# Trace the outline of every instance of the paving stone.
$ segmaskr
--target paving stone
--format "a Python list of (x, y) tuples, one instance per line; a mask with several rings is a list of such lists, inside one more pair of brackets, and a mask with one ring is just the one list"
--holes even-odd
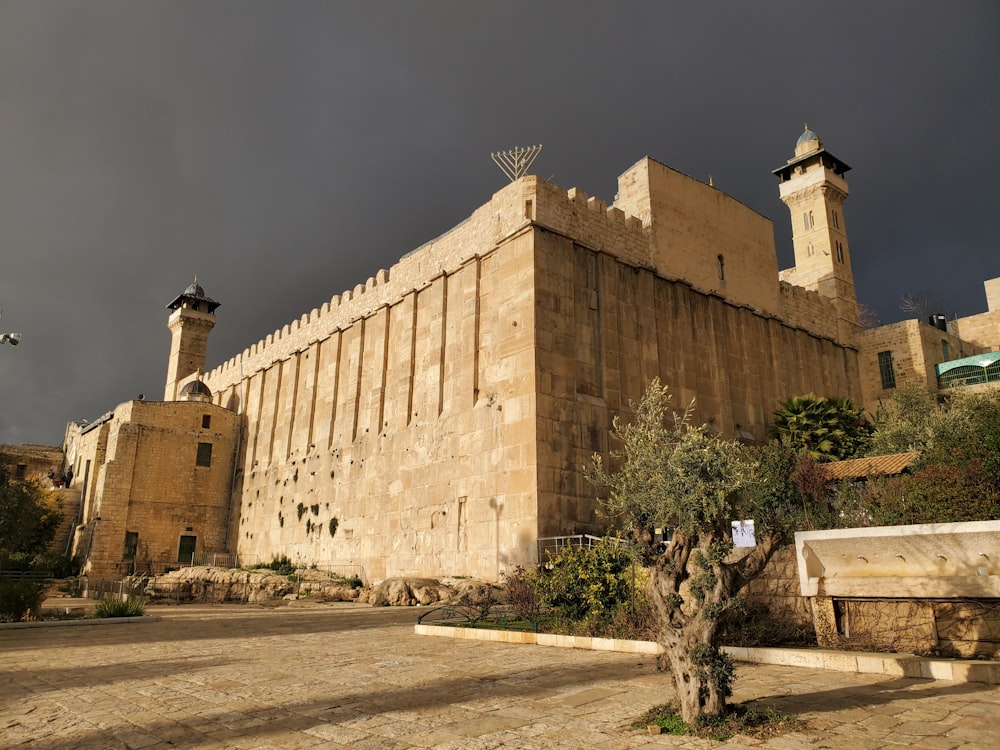
[[(694, 737), (652, 736), (629, 726), (645, 709), (668, 702), (673, 694), (668, 675), (657, 672), (654, 657), (415, 636), (416, 611), (344, 604), (276, 609), (233, 605), (160, 607), (161, 621), (114, 627), (62, 628), (0, 632), (0, 746), (41, 750), (192, 747), (296, 750), (300, 748), (420, 748), (586, 750), (628, 748), (712, 748), (720, 744)], [(996, 717), (1000, 714), (1000, 688), (784, 666), (739, 664), (734, 700), (753, 700), (803, 718), (806, 729), (763, 741), (737, 737), (722, 745), (727, 748), (798, 748), (848, 750), (912, 745), (931, 750), (1000, 746)]]

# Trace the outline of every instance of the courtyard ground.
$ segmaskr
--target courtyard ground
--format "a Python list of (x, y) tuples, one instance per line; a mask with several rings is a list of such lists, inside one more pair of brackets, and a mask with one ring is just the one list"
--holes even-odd
[[(656, 671), (654, 657), (415, 636), (413, 626), (421, 610), (346, 604), (295, 604), (278, 608), (244, 605), (193, 605), (149, 607), (160, 621), (128, 624), (0, 630), (0, 747), (42, 750), (145, 748), (364, 748), (387, 750), (410, 748), (576, 748), (719, 747), (719, 743), (686, 737), (654, 736), (629, 726), (645, 709), (670, 700), (669, 678)], [(804, 719), (803, 729), (764, 741), (735, 738), (724, 747), (875, 749), (907, 746), (932, 749), (1000, 747), (1000, 686), (898, 678), (767, 665), (739, 665), (734, 700), (759, 700)]]

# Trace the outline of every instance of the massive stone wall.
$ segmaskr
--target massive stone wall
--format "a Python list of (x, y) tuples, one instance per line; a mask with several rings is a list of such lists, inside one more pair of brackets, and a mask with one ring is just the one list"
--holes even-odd
[(678, 412), (695, 401), (694, 419), (723, 434), (764, 441), (771, 413), (790, 395), (813, 391), (860, 399), (856, 350), (756, 311), (629, 264), (614, 255), (585, 248), (569, 238), (541, 231), (536, 242), (536, 297), (539, 460), (539, 536), (598, 532), (608, 521), (597, 514), (593, 490), (584, 481), (580, 470), (595, 452), (608, 452), (608, 430), (615, 416), (630, 417), (630, 402), (637, 402), (654, 376), (670, 386)]
[(239, 528), (234, 529), (241, 557), (265, 560), (278, 554), (359, 568), (368, 577), (439, 573), (494, 576), (507, 565), (533, 560), (537, 524), (535, 336), (533, 223), (599, 246), (614, 237), (617, 252), (642, 265), (649, 262), (648, 236), (639, 222), (597, 200), (529, 176), (507, 187), (455, 229), (402, 258), (394, 267), (243, 353), (205, 377), (219, 404), (245, 410), (244, 463), (238, 475)]
[[(654, 267), (654, 234), (642, 222), (577, 190), (566, 192), (538, 178), (525, 178), (502, 190), (458, 227), (403, 258), (395, 266), (271, 336), (205, 376), (218, 404), (242, 411), (243, 421), (232, 533), (241, 558), (265, 561), (278, 555), (359, 569), (369, 580), (414, 573), (494, 577), (509, 565), (533, 561), (537, 536), (600, 530), (593, 490), (583, 484), (579, 469), (594, 450), (607, 450), (607, 428), (656, 374), (675, 388), (679, 407), (697, 397), (699, 417), (721, 432), (762, 438), (768, 413), (787, 395), (815, 389), (857, 397), (856, 353), (826, 336), (784, 323), (775, 316), (666, 277)], [(777, 298), (778, 280), (772, 276), (770, 293)]]
[(522, 234), (471, 260), (336, 330), (326, 337), (251, 374), (245, 381), (218, 394), (226, 404), (236, 392), (246, 408), (245, 457), (236, 488), (240, 503), (237, 549), (244, 559), (285, 554), (293, 558), (362, 567), (367, 579), (418, 573), (497, 574), (498, 560), (523, 559), (534, 533), (531, 523), (535, 515), (533, 443), (534, 383), (533, 373), (530, 234)]

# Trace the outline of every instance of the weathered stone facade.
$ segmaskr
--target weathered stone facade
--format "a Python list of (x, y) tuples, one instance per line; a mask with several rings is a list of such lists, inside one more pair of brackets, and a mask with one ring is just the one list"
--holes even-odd
[[(204, 372), (205, 342), (218, 306), (195, 282), (169, 306), (172, 341), (163, 403), (127, 402), (98, 424), (68, 430), (66, 445), (85, 490), (81, 555), (121, 568), (123, 539), (136, 532), (153, 562), (178, 562), (182, 537), (197, 536), (197, 559), (216, 551), (263, 563), (277, 557), (350, 569), (370, 581), (395, 576), (467, 575), (491, 580), (513, 565), (534, 562), (539, 537), (599, 532), (607, 525), (580, 470), (594, 452), (608, 452), (608, 430), (615, 415), (626, 416), (654, 376), (671, 386), (679, 409), (696, 402), (696, 419), (722, 434), (763, 441), (770, 416), (783, 398), (808, 392), (866, 399), (859, 354), (860, 333), (843, 214), (847, 169), (807, 130), (780, 176), (782, 199), (808, 222), (793, 230), (797, 267), (778, 272), (771, 222), (713, 187), (645, 158), (621, 175), (614, 205), (529, 175), (507, 185), (461, 224), (208, 372)], [(203, 417), (210, 415), (214, 463), (207, 473), (195, 464)], [(173, 400), (211, 397), (213, 404)]]
[(232, 508), (230, 500), (239, 415), (213, 404), (194, 401), (162, 402), (131, 401), (120, 405), (99, 420), (83, 426), (73, 423), (68, 427), (66, 441), (71, 447), (70, 460), (80, 467), (75, 483), (82, 489), (82, 525), (77, 530), (74, 553), (86, 562), (83, 572), (100, 578), (144, 569), (159, 570), (194, 554), (199, 560), (210, 554), (228, 552), (227, 528)]
[(599, 531), (606, 525), (579, 470), (594, 451), (608, 451), (607, 429), (656, 375), (672, 386), (679, 408), (696, 399), (697, 417), (721, 432), (763, 440), (769, 414), (786, 394), (814, 390), (861, 398), (855, 348), (838, 340), (833, 305), (819, 294), (779, 284), (770, 222), (722, 193), (646, 158), (622, 176), (615, 206), (528, 176), (501, 190), (462, 225), (401, 259), (399, 263), (204, 375), (218, 404), (245, 412), (245, 453), (235, 487), (240, 509), (236, 543), (239, 555), (267, 559), (274, 555), (362, 567), (366, 577), (451, 574), (495, 577), (510, 565), (533, 562), (537, 537)]

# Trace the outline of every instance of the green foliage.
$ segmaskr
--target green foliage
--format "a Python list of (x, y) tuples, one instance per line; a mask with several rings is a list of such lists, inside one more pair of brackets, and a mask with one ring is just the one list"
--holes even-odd
[(280, 575), (290, 575), (294, 573), (295, 567), (290, 559), (285, 555), (279, 555), (281, 556), (276, 556), (268, 563), (262, 567), (270, 569)]
[(77, 574), (78, 566), (75, 561), (62, 555), (41, 552), (37, 554), (20, 552), (9, 555), (3, 562), (2, 567), (7, 570), (28, 571), (43, 573), (51, 573), (53, 578), (66, 578)]
[(865, 451), (871, 439), (873, 428), (862, 409), (856, 408), (850, 400), (838, 397), (819, 397), (813, 394), (789, 398), (780, 404), (778, 410), (773, 413), (774, 420), (768, 430), (769, 436), (794, 449), (806, 449), (814, 460), (822, 461), (839, 460), (852, 457)]
[(131, 598), (119, 599), (110, 597), (100, 600), (92, 616), (99, 619), (104, 618), (135, 617), (144, 615), (145, 611), (145, 601), (140, 598)]
[(538, 585), (544, 605), (551, 607), (567, 618), (581, 621), (606, 619), (617, 609), (631, 600), (632, 594), (631, 582), (635, 571), (634, 555), (615, 538), (603, 538), (590, 549), (568, 545), (549, 557), (547, 572), (538, 576)]
[(774, 441), (752, 449), (751, 454), (755, 461), (755, 481), (747, 484), (741, 491), (741, 508), (744, 518), (754, 518), (756, 531), (779, 536), (783, 540), (789, 540), (795, 530), (827, 528), (831, 525), (831, 504), (833, 495), (828, 478), (817, 461), (807, 452)]
[(752, 481), (756, 465), (746, 449), (736, 441), (725, 441), (690, 423), (691, 407), (682, 414), (669, 412), (670, 395), (667, 387), (654, 379), (641, 401), (634, 405), (636, 420), (627, 424), (615, 417), (612, 435), (623, 448), (611, 452), (612, 461), (620, 466), (614, 473), (606, 472), (601, 455), (594, 454), (591, 466), (585, 468), (585, 478), (608, 495), (602, 500), (604, 514), (619, 519), (627, 530), (641, 534), (655, 527), (675, 526), (690, 534), (708, 527), (727, 531), (731, 519), (747, 517), (737, 513), (738, 491)]
[(841, 488), (837, 499), (838, 525), (848, 528), (859, 526), (877, 526), (974, 521), (1000, 518), (1000, 487), (996, 474), (986, 469), (982, 460), (976, 457), (965, 464), (932, 464), (916, 470), (911, 474), (889, 477), (872, 477), (862, 485), (844, 484)]
[(677, 736), (694, 735), (716, 742), (725, 742), (737, 734), (760, 740), (767, 739), (801, 727), (800, 721), (771, 707), (759, 707), (754, 704), (738, 704), (731, 707), (725, 716), (709, 715), (700, 717), (693, 726), (684, 721), (673, 704), (652, 707), (631, 725), (635, 728), (658, 726), (664, 733)]
[[(619, 520), (639, 544), (650, 567), (649, 593), (657, 619), (657, 640), (665, 650), (659, 664), (671, 670), (683, 718), (691, 724), (700, 716), (725, 713), (733, 675), (731, 663), (719, 652), (721, 624), (739, 603), (739, 592), (760, 573), (778, 547), (788, 542), (797, 524), (820, 513), (815, 493), (804, 491), (809, 482), (792, 480), (800, 459), (792, 447), (774, 446), (755, 452), (734, 441), (728, 441), (690, 424), (693, 406), (680, 415), (669, 410), (670, 391), (654, 379), (640, 403), (632, 405), (636, 419), (627, 425), (615, 418), (611, 437), (622, 447), (610, 455), (617, 471), (606, 471), (601, 456), (595, 455), (585, 475), (602, 493), (603, 512)], [(754, 520), (756, 547), (735, 549), (732, 539), (732, 522), (746, 519)], [(653, 528), (675, 526), (672, 538), (665, 547), (654, 542)]]
[(843, 483), (838, 490), (836, 524), (845, 527), (957, 522), (1000, 518), (1000, 392), (972, 393), (958, 390), (942, 403), (913, 385), (903, 385), (878, 411), (871, 449), (872, 454), (919, 451), (920, 457), (908, 474), (869, 478), (862, 486)]
[(22, 553), (41, 553), (52, 540), (63, 517), (56, 507), (52, 494), (46, 490), (36, 480), (19, 480), (12, 477), (6, 464), (0, 458), (0, 554)]
[(688, 734), (690, 730), (688, 725), (681, 717), (673, 706), (667, 705), (652, 707), (640, 717), (632, 726), (639, 728), (649, 726), (658, 726), (664, 733), (679, 736)]
[(693, 647), (690, 653), (691, 662), (695, 668), (695, 674), (701, 679), (716, 686), (725, 697), (729, 697), (732, 693), (731, 685), (735, 675), (732, 659), (712, 643), (700, 643)]
[(0, 579), (0, 622), (19, 622), (29, 617), (36, 616), (44, 597), (46, 586), (43, 582), (26, 580), (22, 581)]

